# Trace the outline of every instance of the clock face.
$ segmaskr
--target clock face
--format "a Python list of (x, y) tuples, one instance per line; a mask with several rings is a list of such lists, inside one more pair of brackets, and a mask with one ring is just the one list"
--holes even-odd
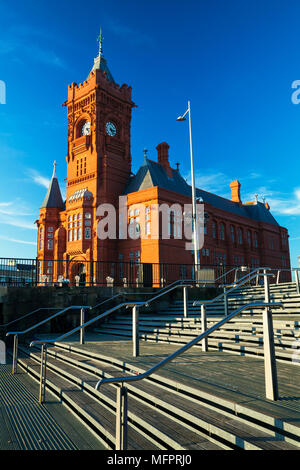
[(82, 135), (85, 136), (90, 134), (91, 128), (91, 123), (87, 121), (88, 122), (85, 122), (82, 128)]
[(106, 125), (106, 131), (109, 136), (115, 136), (117, 132), (116, 125), (111, 122), (107, 122)]

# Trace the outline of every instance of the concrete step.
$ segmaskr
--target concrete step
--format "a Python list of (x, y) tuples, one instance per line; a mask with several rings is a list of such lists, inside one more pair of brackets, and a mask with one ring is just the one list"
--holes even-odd
[[(284, 441), (274, 441), (274, 431), (265, 426), (264, 419), (254, 425), (246, 419), (241, 419), (220, 407), (213, 407), (197, 396), (197, 400), (191, 396), (191, 388), (174, 392), (174, 383), (155, 383), (149, 380), (145, 380), (129, 386), (129, 410), (135, 410), (129, 413), (130, 422), (139, 426), (140, 431), (150, 434), (153, 440), (164, 442), (167, 448), (191, 450), (199, 449), (206, 450), (222, 448), (238, 448), (258, 450), (258, 449), (273, 450), (278, 449), (293, 450), (300, 445), (297, 435), (290, 437), (286, 436)], [(51, 375), (50, 381), (54, 381), (53, 375), (68, 377), (68, 381), (80, 384), (82, 390), (89, 394), (90, 399), (96, 394), (93, 388), (99, 377), (105, 376), (109, 377), (132, 374), (136, 368), (132, 366), (124, 368), (124, 362), (113, 360), (108, 361), (106, 357), (89, 353), (76, 350), (73, 346), (60, 344), (53, 348), (49, 348), (49, 357), (48, 364)], [(114, 385), (101, 388), (101, 405), (114, 406)], [(39, 361), (39, 354), (22, 348), (23, 352), (31, 357), (30, 361)], [(23, 366), (28, 368), (28, 359), (21, 359)]]

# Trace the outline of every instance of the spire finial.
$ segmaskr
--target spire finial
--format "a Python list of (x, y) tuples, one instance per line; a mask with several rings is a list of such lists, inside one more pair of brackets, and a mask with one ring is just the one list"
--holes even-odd
[(58, 162), (54, 161), (53, 166), (54, 166), (52, 178), (57, 178), (56, 173), (56, 169), (57, 163)]
[(147, 159), (147, 155), (148, 151), (145, 147), (143, 151), (144, 153), (144, 159)]
[(100, 27), (100, 33), (97, 39), (97, 40), (99, 43), (99, 55), (101, 55), (102, 51), (102, 45), (104, 38), (102, 34), (102, 27)]

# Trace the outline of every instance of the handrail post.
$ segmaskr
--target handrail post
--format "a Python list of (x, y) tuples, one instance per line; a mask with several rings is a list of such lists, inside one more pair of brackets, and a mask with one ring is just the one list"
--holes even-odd
[(127, 388), (123, 386), (117, 388), (116, 411), (116, 433), (115, 450), (127, 450), (127, 419), (128, 395)]
[(281, 270), (279, 269), (277, 270), (276, 285), (280, 284), (279, 283)]
[(132, 309), (132, 331), (133, 351), (133, 357), (138, 357), (139, 355), (139, 310), (138, 306), (135, 305)]
[(46, 377), (47, 355), (47, 345), (43, 343), (41, 350), (41, 357), (40, 378), (39, 399), (39, 403), (41, 404), (45, 401), (45, 397)]
[(85, 341), (84, 338), (84, 328), (83, 326), (85, 322), (85, 309), (83, 308), (81, 308), (80, 315), (80, 324), (81, 328), (80, 331), (80, 344), (83, 345)]
[(185, 285), (183, 288), (183, 296), (184, 312), (184, 318), (187, 318), (188, 316), (188, 289)]
[(228, 297), (226, 291), (226, 287), (224, 287), (224, 313), (226, 317), (228, 314)]
[(13, 359), (12, 370), (12, 374), (16, 374), (17, 373), (17, 369), (18, 353), (18, 335), (16, 334), (14, 335), (13, 352)]
[[(272, 312), (270, 308), (266, 307), (263, 312), (263, 327), (264, 349), (265, 375), (265, 382), (266, 398), (274, 401), (278, 400), (278, 386), (277, 377), (276, 360), (274, 342), (274, 337), (272, 316)], [(264, 280), (265, 302), (270, 304), (270, 298), (269, 279), (266, 273), (266, 270), (264, 270)]]
[(297, 294), (299, 294), (300, 293), (299, 286), (299, 273), (298, 269), (295, 269), (295, 278), (296, 284)]
[[(206, 308), (204, 304), (202, 304), (201, 307), (201, 328), (203, 334), (207, 329), (207, 323)], [(208, 350), (208, 341), (206, 336), (202, 341), (202, 350), (203, 352), (207, 352)]]

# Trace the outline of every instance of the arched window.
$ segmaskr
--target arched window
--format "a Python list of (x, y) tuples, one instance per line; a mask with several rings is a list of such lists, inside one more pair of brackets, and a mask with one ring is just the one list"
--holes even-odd
[(243, 242), (243, 235), (242, 230), (239, 226), (239, 228), (237, 228), (237, 239), (239, 244), (242, 244)]
[(212, 224), (212, 236), (215, 240), (217, 236), (217, 225), (215, 221), (213, 221)]
[(251, 232), (249, 229), (247, 232), (247, 241), (249, 246), (251, 247), (251, 243), (252, 245), (251, 241), (252, 237), (251, 236)]
[(220, 223), (219, 226), (219, 239), (221, 240), (225, 240), (225, 227), (223, 223)]
[(253, 244), (254, 242), (254, 247), (257, 248), (258, 246), (258, 236), (257, 232), (254, 232), (254, 239)]
[(233, 225), (231, 225), (230, 228), (231, 239), (234, 244), (235, 241), (235, 229)]

